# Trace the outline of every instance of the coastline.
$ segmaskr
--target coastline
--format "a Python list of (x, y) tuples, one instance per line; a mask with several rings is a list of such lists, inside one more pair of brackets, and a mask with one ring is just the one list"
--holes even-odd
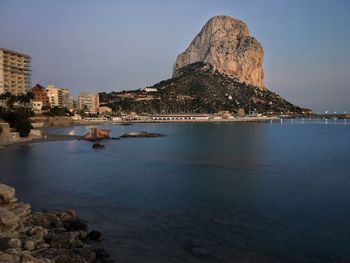
[[(240, 117), (223, 119), (223, 118), (194, 119), (164, 119), (160, 120), (148, 119), (131, 119), (114, 121), (98, 120), (74, 120), (69, 117), (33, 117), (33, 125), (38, 125), (41, 127), (35, 129), (41, 131), (42, 135), (41, 137), (36, 136), (32, 137), (26, 137), (24, 138), (18, 137), (17, 141), (5, 142), (0, 139), (0, 150), (13, 145), (50, 141), (76, 140), (81, 136), (75, 135), (58, 134), (47, 132), (43, 132), (43, 129), (50, 128), (61, 128), (79, 126), (83, 126), (114, 125), (129, 125), (141, 123), (147, 124), (158, 123), (181, 123), (185, 124), (204, 123), (235, 123), (244, 122), (248, 123), (257, 122), (275, 122), (290, 118), (272, 117), (261, 116), (263, 117)], [(304, 118), (301, 116), (295, 116), (295, 118)]]
[[(262, 122), (277, 121), (281, 119), (277, 117), (244, 117), (240, 118), (220, 119), (201, 119), (179, 120), (171, 119), (173, 120), (129, 120), (113, 121), (79, 120), (74, 120), (68, 117), (33, 117), (33, 124), (41, 124), (43, 128), (59, 128), (79, 126), (103, 125), (108, 124), (121, 125), (139, 123), (196, 123), (213, 123), (225, 122), (223, 123), (232, 122)], [(12, 145), (18, 145), (30, 143), (51, 141), (75, 140), (80, 136), (74, 135), (67, 135), (48, 133), (50, 132), (44, 133), (42, 131), (42, 137), (25, 137), (23, 138), (19, 137), (16, 141), (6, 142), (1, 141), (0, 137), (0, 149), (2, 149)]]
[(44, 138), (36, 138), (32, 139), (22, 140), (16, 142), (6, 143), (1, 143), (0, 141), (0, 151), (9, 147), (24, 145), (31, 143), (47, 142), (54, 141), (60, 141), (77, 140), (79, 136), (75, 135), (56, 134), (50, 133), (45, 133), (43, 137)]

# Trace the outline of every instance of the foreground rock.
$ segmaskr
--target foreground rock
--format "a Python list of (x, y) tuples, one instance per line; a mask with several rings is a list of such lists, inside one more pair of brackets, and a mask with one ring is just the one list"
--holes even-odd
[(129, 132), (124, 134), (119, 137), (124, 138), (148, 138), (161, 137), (165, 135), (161, 134), (155, 133), (150, 133), (143, 131), (139, 131), (135, 132)]
[(250, 36), (247, 25), (243, 22), (228, 16), (217, 16), (210, 19), (204, 26), (200, 32), (193, 40), (187, 50), (178, 56), (173, 69), (173, 77), (178, 77), (181, 73), (180, 69), (197, 62), (207, 63), (213, 66), (215, 70), (226, 75), (231, 76), (240, 82), (255, 86), (262, 90), (266, 88), (264, 87), (263, 58), (263, 49), (260, 43), (254, 37)]
[(0, 263), (11, 262), (30, 262), (34, 263), (57, 262), (75, 262), (79, 263), (92, 262), (111, 262), (108, 253), (104, 250), (100, 248), (95, 248), (92, 241), (98, 241), (102, 239), (103, 235), (97, 231), (91, 231), (89, 234), (87, 224), (78, 218), (74, 210), (32, 213), (30, 205), (16, 201), (14, 189), (4, 184), (0, 184)]

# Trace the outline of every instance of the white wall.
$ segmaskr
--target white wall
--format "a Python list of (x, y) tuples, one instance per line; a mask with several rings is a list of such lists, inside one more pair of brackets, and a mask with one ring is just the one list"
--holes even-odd
[(4, 51), (0, 50), (0, 94), (4, 93), (4, 81), (3, 66), (3, 52)]

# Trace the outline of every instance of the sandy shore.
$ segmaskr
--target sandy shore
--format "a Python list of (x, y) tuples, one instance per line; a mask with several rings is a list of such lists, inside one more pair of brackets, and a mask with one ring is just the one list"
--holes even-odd
[(30, 140), (18, 141), (18, 142), (2, 144), (0, 142), (0, 149), (4, 149), (8, 147), (16, 146), (21, 145), (32, 143), (42, 142), (57, 141), (77, 140), (80, 136), (74, 135), (54, 134), (48, 133), (44, 133), (43, 138), (37, 138)]
[[(34, 118), (34, 122), (43, 121), (44, 123), (44, 128), (60, 128), (76, 126), (91, 126), (109, 124), (123, 125), (127, 124), (146, 123), (200, 123), (223, 122), (262, 122), (275, 121), (280, 119), (276, 117), (258, 117), (254, 118), (252, 117), (229, 119), (220, 119), (198, 120), (140, 120), (120, 121), (116, 122), (110, 121), (86, 121), (82, 120), (78, 121), (74, 121), (70, 118), (64, 117), (60, 118), (60, 117), (51, 118), (48, 117), (44, 118)], [(43, 138), (22, 138), (16, 142), (10, 143), (2, 143), (0, 140), (0, 149), (14, 145), (18, 145), (31, 143), (36, 142), (54, 141), (75, 140), (81, 136), (73, 135), (57, 134), (53, 134), (49, 132), (43, 132)]]

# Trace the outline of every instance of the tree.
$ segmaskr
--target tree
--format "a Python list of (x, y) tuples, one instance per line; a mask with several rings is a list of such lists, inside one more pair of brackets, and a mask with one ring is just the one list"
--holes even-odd
[(43, 111), (47, 111), (51, 109), (51, 108), (48, 104), (44, 104), (41, 109)]
[(16, 98), (16, 99), (22, 106), (27, 105), (28, 105), (33, 98), (34, 98), (34, 94), (32, 92), (28, 92), (28, 93), (18, 95)]
[(50, 111), (44, 113), (45, 115), (54, 117), (55, 116), (69, 116), (74, 115), (66, 108), (61, 108), (56, 106), (52, 108), (51, 107)]
[(5, 94), (0, 94), (0, 103), (1, 101), (0, 106), (3, 107), (5, 106), (3, 105), (5, 100), (6, 99)]
[(10, 109), (12, 109), (15, 101), (17, 100), (16, 96), (7, 91), (6, 93), (1, 94), (1, 95), (2, 104), (4, 100), (6, 103), (6, 107)]

